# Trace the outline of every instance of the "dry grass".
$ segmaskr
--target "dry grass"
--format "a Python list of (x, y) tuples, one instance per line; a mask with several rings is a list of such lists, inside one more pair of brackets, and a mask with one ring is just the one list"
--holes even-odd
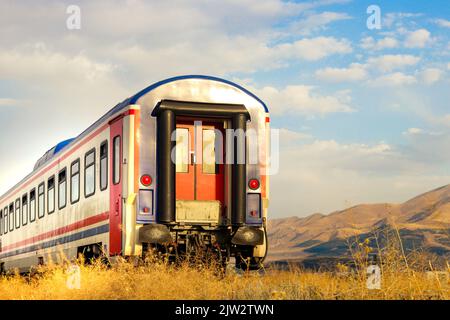
[[(200, 300), (251, 300), (284, 299), (296, 300), (309, 299), (347, 300), (372, 299), (401, 300), (431, 299), (450, 300), (450, 262), (425, 253), (417, 251), (406, 254), (399, 232), (395, 228), (386, 231), (385, 244), (381, 247), (379, 243), (380, 234), (373, 234), (377, 245), (370, 247), (370, 239), (349, 243), (349, 249), (353, 260), (349, 265), (338, 264), (332, 272), (314, 272), (292, 267), (287, 271), (266, 269), (261, 272), (223, 272), (211, 259), (206, 265), (203, 259), (198, 259), (192, 263), (183, 262), (176, 266), (168, 263), (164, 256), (149, 256), (146, 260), (135, 263), (122, 260), (111, 266), (107, 266), (99, 261), (91, 265), (85, 265), (83, 260), (72, 263), (64, 259), (62, 265), (50, 264), (40, 267), (34, 275), (22, 276), (18, 274), (0, 276), (0, 300), (11, 299), (86, 299), (90, 300), (99, 299)], [(368, 290), (366, 270), (370, 262), (368, 258), (373, 253), (377, 254), (377, 263), (381, 271), (381, 289)], [(71, 279), (70, 266), (77, 266), (79, 273), (79, 288), (68, 285), (68, 279)]]
[[(99, 263), (89, 266), (80, 265), (80, 289), (70, 289), (67, 285), (67, 267), (52, 265), (41, 268), (38, 274), (33, 276), (22, 276), (16, 275), (0, 277), (0, 299), (168, 299), (206, 299), (211, 300), (242, 299), (412, 299), (450, 299), (450, 286), (447, 280), (427, 276), (424, 272), (404, 269), (396, 270), (384, 265), (381, 290), (370, 290), (366, 288), (366, 274), (362, 272), (312, 272), (298, 270), (284, 271), (267, 270), (265, 274), (253, 273), (219, 275), (215, 267), (193, 267), (186, 264), (176, 267), (163, 263), (151, 262), (138, 266), (128, 262), (121, 262), (109, 268)], [(341, 270), (347, 268), (340, 265)]]

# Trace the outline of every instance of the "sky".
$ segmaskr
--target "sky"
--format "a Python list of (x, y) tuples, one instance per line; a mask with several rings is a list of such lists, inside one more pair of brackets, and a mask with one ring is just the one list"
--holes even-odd
[[(308, 216), (314, 212), (328, 213), (361, 203), (400, 202), (450, 182), (450, 7), (447, 1), (384, 1), (344, 0), (289, 1), (272, 0), (170, 1), (14, 1), (2, 0), (0, 6), (0, 193), (5, 192), (31, 171), (37, 158), (59, 141), (76, 136), (117, 103), (155, 82), (169, 77), (186, 74), (203, 74), (222, 77), (239, 83), (259, 96), (269, 106), (272, 127), (280, 130), (280, 170), (271, 179), (270, 217)], [(66, 10), (71, 4), (80, 7), (80, 29), (69, 29), (66, 24), (71, 15)], [(366, 13), (369, 5), (377, 5), (380, 10), (380, 27), (373, 29), (372, 11)]]

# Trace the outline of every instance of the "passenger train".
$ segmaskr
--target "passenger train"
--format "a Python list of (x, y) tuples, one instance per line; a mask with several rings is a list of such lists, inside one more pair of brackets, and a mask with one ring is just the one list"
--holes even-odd
[(61, 259), (62, 254), (69, 259), (75, 259), (81, 254), (90, 257), (104, 257), (113, 262), (120, 257), (142, 257), (150, 247), (182, 255), (199, 248), (206, 248), (218, 253), (227, 261), (234, 256), (238, 268), (259, 268), (264, 259), (268, 249), (266, 228), (269, 198), (268, 160), (270, 135), (270, 118), (266, 104), (252, 93), (235, 83), (219, 78), (200, 75), (190, 75), (167, 79), (154, 84), (118, 104), (77, 137), (59, 143), (44, 154), (36, 163), (32, 172), (0, 198), (0, 267), (2, 272), (14, 269), (26, 272), (32, 267)]

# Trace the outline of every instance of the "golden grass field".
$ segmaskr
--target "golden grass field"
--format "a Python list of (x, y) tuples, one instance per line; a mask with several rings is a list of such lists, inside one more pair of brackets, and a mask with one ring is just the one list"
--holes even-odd
[(88, 266), (79, 263), (80, 284), (79, 289), (68, 286), (68, 267), (63, 265), (50, 265), (40, 268), (34, 276), (12, 275), (0, 277), (0, 299), (116, 299), (163, 299), (174, 300), (183, 299), (216, 300), (239, 299), (334, 299), (435, 299), (448, 300), (450, 296), (450, 286), (448, 278), (442, 277), (450, 271), (449, 264), (441, 275), (414, 270), (408, 261), (392, 255), (392, 261), (385, 260), (382, 265), (382, 286), (380, 290), (369, 290), (366, 286), (366, 276), (363, 265), (350, 272), (348, 267), (340, 265), (335, 272), (314, 272), (295, 269), (288, 271), (266, 270), (265, 273), (245, 272), (241, 274), (230, 272), (225, 275), (219, 273), (215, 267), (184, 265), (174, 267), (163, 262), (154, 261), (143, 263), (139, 266), (123, 261), (109, 268), (99, 262)]
[[(106, 264), (98, 259), (87, 265), (82, 257), (75, 261), (69, 261), (60, 254), (60, 263), (49, 263), (25, 275), (14, 273), (0, 276), (0, 300), (78, 300), (125, 299), (168, 300), (357, 300), (379, 299), (386, 300), (450, 300), (450, 262), (444, 258), (426, 252), (416, 251), (406, 253), (398, 229), (387, 233), (387, 242), (383, 247), (371, 248), (369, 239), (348, 244), (351, 261), (347, 264), (336, 263), (330, 271), (316, 271), (304, 270), (293, 265), (286, 270), (278, 270), (269, 267), (258, 272), (252, 271), (237, 272), (233, 267), (225, 272), (213, 259), (206, 259), (204, 254), (176, 264), (169, 263), (166, 255), (160, 253), (148, 254), (145, 260), (126, 261), (122, 258), (114, 264)], [(378, 256), (375, 263), (380, 267), (381, 277), (381, 289), (369, 289), (367, 285), (368, 276), (366, 270), (371, 263), (368, 258), (374, 253)]]

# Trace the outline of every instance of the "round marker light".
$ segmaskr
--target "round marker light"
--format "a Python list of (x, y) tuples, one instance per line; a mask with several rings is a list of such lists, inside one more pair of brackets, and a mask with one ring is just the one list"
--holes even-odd
[(141, 178), (141, 184), (145, 186), (150, 186), (152, 183), (152, 179), (150, 175), (143, 175)]
[(248, 184), (250, 189), (255, 190), (259, 188), (260, 186), (260, 184), (258, 180), (256, 179), (251, 179)]

